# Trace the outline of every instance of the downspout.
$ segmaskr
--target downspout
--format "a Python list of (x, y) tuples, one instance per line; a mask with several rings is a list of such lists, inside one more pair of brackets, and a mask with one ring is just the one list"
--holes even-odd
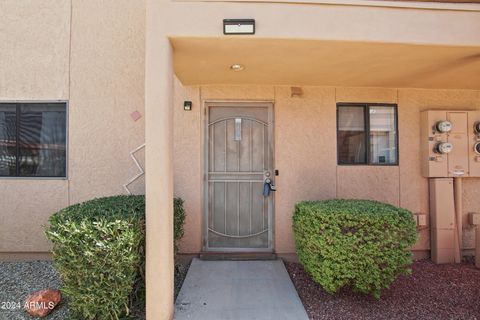
[(454, 196), (455, 218), (455, 223), (456, 227), (455, 232), (456, 236), (455, 237), (455, 262), (460, 264), (462, 257), (462, 209), (462, 194), (463, 190), (462, 183), (462, 177), (454, 177)]

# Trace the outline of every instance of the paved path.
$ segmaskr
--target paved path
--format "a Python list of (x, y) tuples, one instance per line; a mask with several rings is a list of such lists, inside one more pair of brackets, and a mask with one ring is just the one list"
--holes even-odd
[(176, 302), (174, 319), (179, 320), (191, 319), (198, 320), (276, 320), (286, 319), (291, 320), (308, 320), (308, 317), (295, 289), (281, 260), (261, 261), (205, 261), (194, 258)]

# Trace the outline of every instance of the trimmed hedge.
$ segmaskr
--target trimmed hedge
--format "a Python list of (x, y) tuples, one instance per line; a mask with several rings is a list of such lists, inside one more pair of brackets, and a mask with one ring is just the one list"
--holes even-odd
[(178, 244), (179, 240), (183, 238), (184, 232), (184, 227), (186, 215), (185, 214), (184, 205), (183, 207), (184, 202), (185, 201), (180, 198), (174, 198), (174, 249), (176, 254), (178, 251)]
[[(62, 291), (68, 298), (70, 314), (73, 319), (118, 319), (128, 317), (132, 306), (144, 305), (145, 299), (145, 196), (114, 196), (96, 199), (65, 208), (52, 215), (49, 220), (50, 224), (46, 229), (46, 235), (53, 243), (53, 255), (56, 267), (63, 282)], [(176, 198), (174, 202), (175, 216), (175, 243), (182, 237), (185, 214), (183, 207), (183, 200)]]
[(381, 290), (389, 287), (399, 274), (407, 274), (411, 271), (408, 267), (412, 261), (411, 249), (417, 238), (415, 223), (411, 213), (407, 210), (395, 207), (391, 205), (369, 200), (352, 200), (336, 199), (334, 200), (301, 202), (296, 205), (293, 220), (293, 225), (298, 257), (305, 269), (312, 277), (318, 283), (328, 292), (333, 293), (344, 287), (350, 287), (355, 291), (373, 294), (376, 298), (380, 297)]

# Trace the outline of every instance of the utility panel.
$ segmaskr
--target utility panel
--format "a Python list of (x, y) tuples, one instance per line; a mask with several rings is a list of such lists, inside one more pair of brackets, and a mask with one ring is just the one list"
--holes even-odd
[(432, 261), (437, 264), (446, 263), (453, 263), (455, 260), (455, 210), (454, 203), (453, 182), (453, 178), (437, 178), (429, 180), (430, 199), (431, 237), (431, 253)]
[(468, 127), (469, 132), (468, 137), (469, 166), (470, 177), (480, 177), (480, 112), (469, 112)]
[(430, 110), (421, 112), (421, 142), (422, 174), (426, 177), (480, 177), (480, 114), (476, 111), (438, 110)]

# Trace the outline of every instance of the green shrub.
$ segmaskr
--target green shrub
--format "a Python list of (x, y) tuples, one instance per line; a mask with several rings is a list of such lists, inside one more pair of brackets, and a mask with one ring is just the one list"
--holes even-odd
[(184, 202), (181, 198), (175, 198), (174, 201), (174, 244), (175, 254), (178, 250), (178, 241), (183, 237), (184, 233), (185, 215), (185, 211), (183, 206)]
[(416, 227), (412, 215), (409, 211), (379, 202), (366, 200), (347, 200), (338, 199), (314, 202), (301, 202), (296, 205), (293, 220), (293, 224), (298, 257), (305, 269), (312, 277), (318, 283), (328, 292), (333, 293), (344, 287), (350, 287), (355, 291), (373, 294), (376, 298), (380, 297), (381, 290), (388, 287), (395, 280), (398, 275), (411, 272), (408, 267), (412, 261), (411, 247), (416, 241)]
[[(142, 307), (145, 301), (145, 196), (114, 196), (96, 199), (65, 208), (52, 215), (49, 221), (50, 225), (46, 229), (46, 235), (53, 243), (53, 255), (56, 267), (63, 282), (62, 292), (67, 296), (71, 316), (75, 319), (118, 319), (128, 316), (133, 305)], [(185, 215), (182, 199), (174, 199), (175, 217), (175, 243), (183, 234), (183, 226)]]

